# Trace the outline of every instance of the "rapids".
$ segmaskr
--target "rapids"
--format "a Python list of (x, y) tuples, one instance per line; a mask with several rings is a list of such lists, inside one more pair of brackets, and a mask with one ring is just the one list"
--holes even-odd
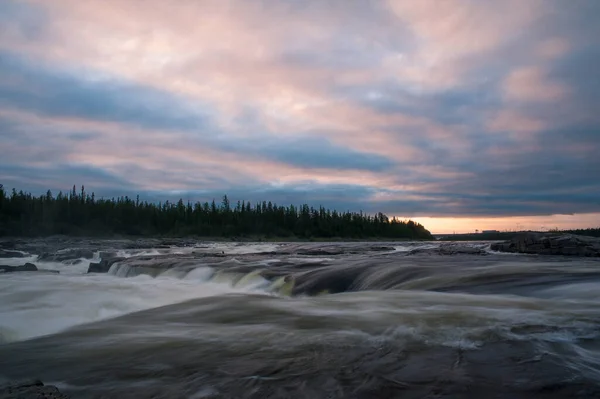
[[(0, 264), (16, 266), (32, 261), (41, 271), (0, 274), (0, 381), (37, 377), (76, 398), (125, 397), (182, 398), (366, 398), (479, 397), (526, 398), (600, 397), (600, 260), (496, 253), (489, 250), (489, 243), (213, 243), (188, 241), (68, 240), (0, 241), (0, 248), (22, 251), (23, 258), (0, 258)], [(106, 274), (86, 273), (90, 263), (110, 258), (118, 259)]]

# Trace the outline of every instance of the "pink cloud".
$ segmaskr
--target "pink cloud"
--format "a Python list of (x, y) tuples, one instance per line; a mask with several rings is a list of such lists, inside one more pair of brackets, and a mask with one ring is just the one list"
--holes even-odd
[[(392, 185), (394, 180), (394, 175), (387, 176), (368, 171), (336, 170), (321, 168), (304, 168), (265, 159), (258, 155), (250, 153), (245, 155), (213, 150), (199, 143), (192, 143), (185, 134), (172, 131), (166, 132), (146, 128), (142, 129), (111, 122), (98, 122), (73, 118), (57, 118), (37, 116), (19, 111), (1, 110), (0, 116), (10, 119), (24, 126), (24, 131), (39, 129), (65, 136), (58, 137), (55, 143), (62, 152), (61, 162), (94, 166), (121, 175), (139, 187), (154, 190), (163, 190), (209, 188), (211, 179), (218, 178), (222, 185), (242, 185), (251, 181), (267, 184), (293, 184), (299, 182), (310, 181), (321, 184), (341, 184), (369, 186), (373, 184)], [(12, 153), (29, 159), (44, 147), (33, 143), (26, 145), (12, 145), (8, 147)], [(80, 142), (68, 139), (68, 133), (75, 131), (92, 131), (99, 134), (90, 139)], [(30, 161), (31, 166), (53, 166), (56, 158), (42, 162)], [(156, 180), (157, 174), (165, 176)]]
[[(392, 0), (382, 4), (392, 11), (386, 20), (374, 21), (363, 20), (357, 4), (328, 8), (326, 13), (314, 5), (291, 10), (284, 2), (274, 2), (268, 9), (252, 2), (168, 2), (148, 0), (142, 8), (137, 1), (91, 1), (58, 0), (52, 3), (36, 0), (36, 4), (47, 8), (50, 16), (49, 38), (41, 43), (4, 43), (68, 65), (84, 65), (93, 79), (95, 74), (107, 73), (187, 96), (192, 103), (195, 99), (207, 102), (219, 110), (211, 115), (220, 127), (230, 135), (248, 139), (253, 135), (235, 120), (251, 105), (261, 123), (277, 135), (292, 135), (299, 131), (318, 131), (335, 143), (408, 161), (423, 159), (424, 152), (409, 143), (411, 134), (417, 134), (444, 145), (457, 157), (469, 152), (469, 142), (456, 127), (442, 126), (426, 118), (400, 114), (384, 115), (331, 97), (330, 87), (334, 84), (364, 85), (394, 79), (411, 90), (430, 89), (438, 90), (461, 84), (470, 67), (465, 60), (492, 50), (517, 34), (536, 18), (540, 3), (511, 0), (492, 4), (475, 1), (425, 1)], [(352, 27), (362, 36), (352, 45), (365, 48), (365, 56), (375, 51), (382, 56), (378, 63), (342, 68), (325, 64), (295, 62), (285, 59), (286, 54), (324, 52), (331, 51), (336, 33)], [(508, 96), (527, 98), (538, 94), (540, 79), (529, 83), (531, 90), (523, 89), (522, 80), (531, 80), (531, 73), (523, 77), (517, 73), (506, 82)], [(390, 35), (401, 37), (406, 45), (395, 52), (381, 44)], [(535, 130), (534, 121), (520, 121), (519, 128), (525, 131)], [(500, 116), (491, 125), (499, 129), (509, 123)], [(545, 88), (545, 96), (556, 96), (559, 90), (555, 87)], [(560, 46), (555, 43), (546, 46), (555, 51)]]
[[(293, 110), (328, 101), (327, 89), (334, 81), (343, 84), (366, 84), (392, 78), (412, 88), (441, 89), (460, 84), (468, 68), (464, 58), (491, 50), (516, 34), (535, 18), (538, 2), (507, 1), (490, 4), (475, 1), (421, 2), (390, 0), (387, 4), (393, 12), (387, 20), (369, 21), (360, 17), (364, 12), (358, 5), (330, 6), (325, 13), (318, 7), (308, 5), (292, 9), (284, 2), (273, 2), (267, 9), (254, 2), (182, 2), (172, 3), (150, 0), (142, 8), (137, 1), (89, 1), (59, 0), (51, 4), (37, 0), (37, 4), (47, 7), (51, 16), (50, 37), (45, 43), (4, 43), (5, 46), (25, 46), (27, 50), (70, 64), (75, 63), (187, 95), (209, 100), (219, 106), (224, 124), (241, 110), (241, 102), (250, 99), (262, 112), (294, 117)], [(356, 48), (364, 48), (365, 55), (375, 51), (382, 53), (380, 64), (349, 68), (300, 64), (284, 61), (281, 55), (297, 52), (329, 52), (336, 32), (352, 28), (362, 36), (353, 43)], [(389, 36), (405, 37), (406, 47), (392, 51), (380, 44)]]
[(523, 101), (546, 102), (554, 101), (564, 99), (568, 94), (568, 88), (561, 83), (550, 80), (542, 68), (532, 66), (530, 67), (524, 67), (513, 70), (507, 77), (503, 83), (503, 89), (505, 97), (508, 101)]
[(515, 37), (538, 17), (541, 4), (538, 0), (524, 2), (517, 0), (497, 2), (485, 2), (474, 0), (451, 0), (447, 1), (425, 0), (420, 1), (402, 0), (388, 0), (389, 7), (396, 16), (414, 35), (414, 50), (397, 59), (397, 70), (400, 78), (430, 89), (438, 89), (454, 86), (461, 83), (472, 66), (473, 56), (484, 54)]
[(558, 37), (545, 40), (539, 44), (536, 50), (537, 53), (542, 59), (551, 60), (561, 57), (568, 53), (571, 45), (567, 39)]

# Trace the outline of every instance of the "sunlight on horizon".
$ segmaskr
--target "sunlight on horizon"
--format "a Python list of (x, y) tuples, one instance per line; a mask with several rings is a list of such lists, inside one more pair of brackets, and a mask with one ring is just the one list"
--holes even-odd
[(401, 220), (410, 219), (423, 225), (433, 234), (472, 233), (484, 230), (513, 231), (533, 230), (538, 231), (547, 231), (553, 229), (565, 230), (572, 229), (578, 229), (595, 228), (600, 225), (600, 213), (590, 213), (586, 214), (562, 215), (532, 216), (496, 217), (397, 217)]

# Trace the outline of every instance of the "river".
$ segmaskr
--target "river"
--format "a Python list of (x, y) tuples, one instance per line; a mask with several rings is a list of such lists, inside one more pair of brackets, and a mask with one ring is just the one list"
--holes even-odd
[[(531, 398), (600, 397), (600, 259), (591, 259), (493, 253), (487, 243), (397, 242), (393, 243), (216, 243), (192, 241), (47, 239), (3, 242), (4, 246), (20, 252), (18, 257), (0, 258), (0, 265), (36, 264), (40, 271), (0, 274), (0, 382), (37, 377), (75, 398), (478, 398)], [(107, 273), (87, 273), (89, 264), (110, 257), (119, 257)]]

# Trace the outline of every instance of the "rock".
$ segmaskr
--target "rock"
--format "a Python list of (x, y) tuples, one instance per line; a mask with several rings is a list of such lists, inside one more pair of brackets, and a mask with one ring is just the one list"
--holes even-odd
[(24, 271), (37, 271), (38, 269), (35, 264), (29, 263), (25, 263), (24, 265), (20, 267), (21, 269), (19, 270)]
[[(201, 258), (211, 258), (215, 257), (222, 258), (227, 257), (227, 256), (224, 252), (220, 253), (204, 252), (192, 251), (191, 253), (194, 257)], [(249, 255), (257, 255), (255, 254), (246, 254)], [(263, 253), (259, 253), (258, 255), (262, 254)]]
[(10, 240), (0, 240), (0, 248), (7, 249), (16, 249), (18, 241)]
[(388, 251), (394, 251), (395, 249), (395, 247), (387, 246), (372, 246), (367, 249), (370, 251), (377, 251), (375, 252), (383, 251), (387, 252)]
[(34, 271), (38, 271), (38, 269), (34, 264), (30, 263), (27, 263), (21, 266), (14, 266), (0, 265), (0, 272), (17, 272)]
[(90, 263), (88, 269), (87, 273), (107, 273), (110, 269), (112, 265), (125, 259), (127, 259), (123, 257), (109, 257), (111, 258), (102, 259), (101, 261), (94, 263)]
[(342, 249), (338, 250), (332, 250), (316, 249), (314, 250), (305, 250), (299, 251), (298, 250), (297, 255), (308, 256), (330, 256), (341, 255), (345, 253)]
[(484, 255), (482, 256), (488, 255), (487, 252), (479, 248), (464, 246), (441, 246), (437, 252), (441, 255), (460, 255), (458, 254), (467, 255)]
[(561, 235), (545, 235), (537, 233), (528, 233), (514, 238), (508, 241), (491, 244), (490, 248), (494, 251), (531, 254), (548, 255), (580, 256), (583, 257), (600, 257), (600, 238), (574, 235), (569, 234)]
[(485, 256), (489, 254), (482, 245), (467, 244), (460, 242), (445, 242), (436, 247), (437, 246), (424, 247), (420, 248), (418, 247), (405, 252), (405, 255), (438, 255), (442, 256), (465, 255), (470, 255)]
[(110, 266), (106, 267), (105, 261), (101, 261), (94, 263), (90, 263), (88, 267), (87, 273), (106, 273), (110, 270)]
[(117, 252), (111, 251), (100, 251), (99, 254), (99, 258), (104, 259), (113, 258), (118, 256)]
[(19, 251), (15, 251), (9, 250), (0, 249), (0, 258), (22, 258), (26, 256), (26, 255)]
[(81, 258), (90, 259), (94, 258), (94, 252), (89, 249), (67, 249), (51, 253), (44, 253), (39, 256), (37, 260), (44, 261), (52, 261), (59, 262), (77, 259)]
[(69, 397), (61, 393), (55, 386), (45, 385), (40, 380), (29, 380), (27, 381), (23, 381), (10, 383), (0, 386), (0, 399), (68, 399)]

